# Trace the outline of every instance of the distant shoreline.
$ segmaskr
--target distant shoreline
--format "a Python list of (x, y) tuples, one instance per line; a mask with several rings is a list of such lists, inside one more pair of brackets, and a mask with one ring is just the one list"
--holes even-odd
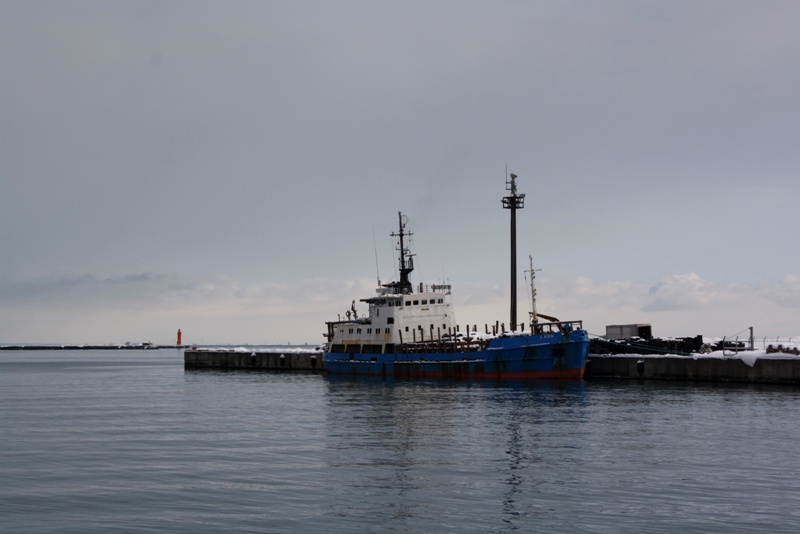
[(8, 345), (0, 346), (0, 350), (146, 350), (167, 349), (172, 348), (176, 349), (185, 348), (191, 348), (187, 345), (164, 345), (142, 344), (121, 345), (117, 344), (109, 345), (51, 345)]
[[(0, 351), (17, 351), (24, 350), (31, 351), (54, 350), (147, 350), (170, 349), (197, 349), (199, 345), (157, 345), (150, 343), (143, 343), (141, 344), (88, 344), (84, 345), (68, 344), (22, 344), (0, 345)], [(202, 345), (205, 350), (211, 349), (214, 350), (235, 350), (235, 348), (246, 348), (249, 350), (258, 350), (258, 348), (266, 348), (301, 349), (312, 348), (318, 346), (313, 344), (287, 345), (260, 345), (239, 344), (235, 345)]]

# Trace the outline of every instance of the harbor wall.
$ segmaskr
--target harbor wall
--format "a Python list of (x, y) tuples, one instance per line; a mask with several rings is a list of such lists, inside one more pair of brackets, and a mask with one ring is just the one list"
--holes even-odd
[(184, 366), (188, 369), (266, 370), (279, 371), (325, 371), (322, 361), (322, 354), (317, 352), (240, 352), (209, 350), (185, 350), (184, 355)]
[(604, 356), (590, 354), (587, 363), (585, 378), (628, 378), (662, 380), (716, 381), (778, 383), (800, 383), (800, 359), (759, 357), (751, 366), (738, 358), (715, 358), (669, 357), (613, 356)]
[[(760, 357), (755, 360), (752, 367), (739, 358), (680, 357), (679, 356), (653, 357), (589, 354), (584, 378), (588, 380), (599, 378), (705, 381), (721, 381), (763, 383), (800, 383), (800, 359)], [(184, 350), (185, 369), (250, 370), (300, 372), (326, 372), (320, 352), (293, 352), (289, 353), (267, 352), (238, 352), (211, 350)]]

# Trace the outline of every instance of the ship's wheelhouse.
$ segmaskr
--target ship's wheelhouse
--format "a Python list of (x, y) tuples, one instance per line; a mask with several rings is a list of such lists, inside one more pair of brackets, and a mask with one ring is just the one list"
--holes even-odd
[(448, 338), (453, 335), (456, 324), (450, 300), (450, 286), (439, 285), (429, 286), (420, 285), (420, 293), (396, 293), (384, 288), (378, 288), (378, 296), (360, 300), (368, 305), (368, 313), (361, 318), (356, 313), (347, 320), (328, 323), (328, 336), (331, 352), (372, 353), (378, 354), (395, 352), (395, 348), (407, 343), (425, 341), (430, 342)]

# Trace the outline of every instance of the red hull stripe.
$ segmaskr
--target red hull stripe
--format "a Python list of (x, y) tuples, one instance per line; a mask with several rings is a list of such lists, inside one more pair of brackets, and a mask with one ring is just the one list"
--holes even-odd
[(358, 376), (390, 376), (400, 378), (458, 379), (509, 380), (583, 380), (585, 368), (580, 369), (537, 371), (499, 372), (466, 372), (462, 373), (442, 372), (428, 372), (390, 373), (367, 373), (352, 371), (335, 372), (331, 374), (350, 374)]

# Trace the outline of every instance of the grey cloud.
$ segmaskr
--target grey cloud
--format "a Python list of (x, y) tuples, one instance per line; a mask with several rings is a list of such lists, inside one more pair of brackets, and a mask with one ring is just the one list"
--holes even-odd
[(788, 275), (776, 283), (766, 287), (765, 291), (765, 297), (780, 306), (786, 308), (800, 308), (800, 276), (796, 275)]
[(716, 296), (713, 286), (693, 273), (688, 274), (668, 275), (661, 276), (656, 283), (649, 288), (647, 300), (642, 308), (644, 312), (665, 311), (677, 311), (694, 310), (709, 305)]
[[(800, 101), (797, 97), (800, 5), (793, 1), (648, 2), (606, 1), (576, 6), (562, 2), (414, 2), (401, 4), (352, 2), (192, 2), (41, 3), (9, 1), (0, 3), (0, 67), (4, 93), (0, 106), (0, 271), (5, 302), (58, 297), (98, 303), (101, 295), (128, 301), (172, 303), (238, 299), (240, 309), (253, 309), (258, 301), (309, 308), (309, 302), (333, 302), (341, 295), (336, 282), (315, 285), (308, 280), (352, 280), (373, 274), (372, 226), (380, 241), (393, 226), (397, 209), (409, 214), (417, 235), (419, 276), (446, 270), (453, 283), (490, 287), (506, 268), (508, 215), (499, 208), (506, 162), (529, 197), (519, 220), (519, 252), (532, 254), (554, 280), (580, 281), (553, 294), (619, 310), (700, 310), (719, 302), (719, 283), (700, 288), (678, 279), (646, 284), (663, 273), (702, 273), (710, 280), (731, 280), (748, 287), (793, 273), (800, 260), (790, 199), (800, 195)], [(785, 282), (769, 295), (784, 308), (796, 302), (792, 283)], [(468, 289), (465, 301), (490, 305), (494, 290)], [(126, 280), (115, 273), (151, 273), (146, 280)], [(728, 258), (746, 242), (747, 253)], [(63, 273), (94, 273), (88, 279)]]
[(44, 298), (61, 298), (72, 295), (89, 294), (117, 293), (121, 296), (126, 293), (135, 293), (139, 290), (151, 291), (152, 286), (163, 284), (165, 277), (152, 273), (141, 273), (105, 278), (101, 278), (88, 274), (80, 276), (68, 276), (57, 278), (41, 278), (29, 280), (22, 280), (0, 279), (0, 300), (7, 303), (18, 299), (20, 300)]
[(254, 283), (222, 275), (199, 277), (187, 277), (154, 273), (139, 273), (102, 278), (94, 275), (72, 276), (26, 280), (0, 279), (0, 301), (9, 307), (22, 303), (36, 302), (54, 304), (121, 307), (136, 306), (146, 303), (155, 308), (164, 306), (189, 307), (195, 304), (207, 305), (217, 302), (237, 301), (255, 307), (281, 307), (295, 310), (302, 307), (334, 302), (337, 297), (343, 299), (352, 294), (364, 294), (373, 290), (369, 280), (350, 280), (308, 279), (281, 284), (266, 282)]

